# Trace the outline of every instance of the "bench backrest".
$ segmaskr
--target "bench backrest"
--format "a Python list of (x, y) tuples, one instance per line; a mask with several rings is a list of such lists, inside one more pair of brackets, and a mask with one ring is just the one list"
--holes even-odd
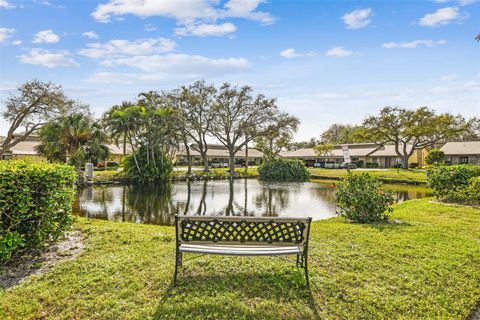
[(231, 243), (251, 244), (280, 243), (283, 245), (298, 245), (308, 241), (308, 235), (311, 218), (253, 217), (198, 216), (176, 216), (176, 233), (177, 241), (181, 243)]

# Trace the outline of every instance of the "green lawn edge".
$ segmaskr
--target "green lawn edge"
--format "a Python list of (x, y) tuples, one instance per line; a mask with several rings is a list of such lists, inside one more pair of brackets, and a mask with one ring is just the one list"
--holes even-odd
[(174, 263), (174, 228), (78, 218), (74, 226), (86, 235), (86, 249), (76, 260), (61, 262), (44, 275), (31, 277), (21, 284), (6, 291), (0, 291), (0, 319), (273, 319), (330, 319), (334, 318), (365, 319), (399, 318), (408, 319), (466, 319), (480, 300), (480, 209), (431, 203), (429, 199), (408, 201), (394, 206), (393, 218), (398, 223), (367, 225), (345, 223), (341, 217), (312, 223), (310, 265), (311, 288), (305, 287), (302, 270), (295, 267), (294, 257), (228, 257), (187, 255), (179, 279), (179, 287), (173, 288), (171, 283)]

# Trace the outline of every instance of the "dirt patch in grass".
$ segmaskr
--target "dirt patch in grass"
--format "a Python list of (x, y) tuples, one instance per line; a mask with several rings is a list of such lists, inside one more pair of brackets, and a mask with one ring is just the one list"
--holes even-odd
[(66, 232), (64, 238), (55, 243), (51, 244), (46, 250), (35, 249), (27, 252), (15, 258), (4, 265), (0, 267), (0, 288), (7, 289), (20, 283), (30, 276), (43, 274), (56, 264), (61, 261), (73, 259), (84, 250), (84, 238), (80, 230)]

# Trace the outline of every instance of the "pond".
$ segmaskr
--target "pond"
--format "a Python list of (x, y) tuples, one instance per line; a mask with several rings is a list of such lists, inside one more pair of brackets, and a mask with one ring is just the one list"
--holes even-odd
[[(100, 186), (86, 187), (80, 191), (74, 210), (77, 215), (100, 219), (162, 225), (174, 225), (174, 214), (189, 215), (227, 215), (311, 217), (315, 220), (325, 219), (335, 216), (334, 195), (335, 189), (332, 182), (267, 182), (254, 179), (243, 180), (219, 180), (169, 183), (164, 185)], [(384, 185), (384, 189), (395, 190), (398, 201), (420, 198), (431, 196), (431, 191), (424, 187), (400, 185)]]

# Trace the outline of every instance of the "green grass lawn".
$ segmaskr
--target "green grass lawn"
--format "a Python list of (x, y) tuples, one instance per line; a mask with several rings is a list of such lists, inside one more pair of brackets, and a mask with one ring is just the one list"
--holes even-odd
[[(401, 169), (371, 169), (373, 170), (365, 169), (356, 169), (351, 171), (356, 174), (363, 172), (367, 172), (372, 175), (386, 182), (391, 181), (389, 182), (401, 181), (406, 182), (419, 183), (423, 184), (426, 183), (426, 175), (425, 171), (408, 169), (409, 170)], [(335, 169), (313, 168), (309, 168), (312, 175), (320, 177), (329, 178), (342, 178), (347, 174), (347, 170), (343, 169)]]
[(75, 260), (61, 262), (44, 275), (31, 277), (25, 282), (6, 291), (0, 291), (0, 319), (240, 319), (374, 319), (402, 318), (407, 319), (465, 319), (475, 307), (480, 298), (480, 209), (430, 203), (426, 200), (413, 200), (395, 206), (393, 218), (401, 220), (398, 224), (363, 225), (347, 223), (340, 217), (312, 223), (310, 266), (311, 288), (305, 287), (302, 270), (295, 267), (294, 257), (230, 257), (185, 255), (177, 289), (171, 284), (174, 266), (174, 228), (95, 220), (79, 219), (74, 226), (86, 234), (86, 250)]

